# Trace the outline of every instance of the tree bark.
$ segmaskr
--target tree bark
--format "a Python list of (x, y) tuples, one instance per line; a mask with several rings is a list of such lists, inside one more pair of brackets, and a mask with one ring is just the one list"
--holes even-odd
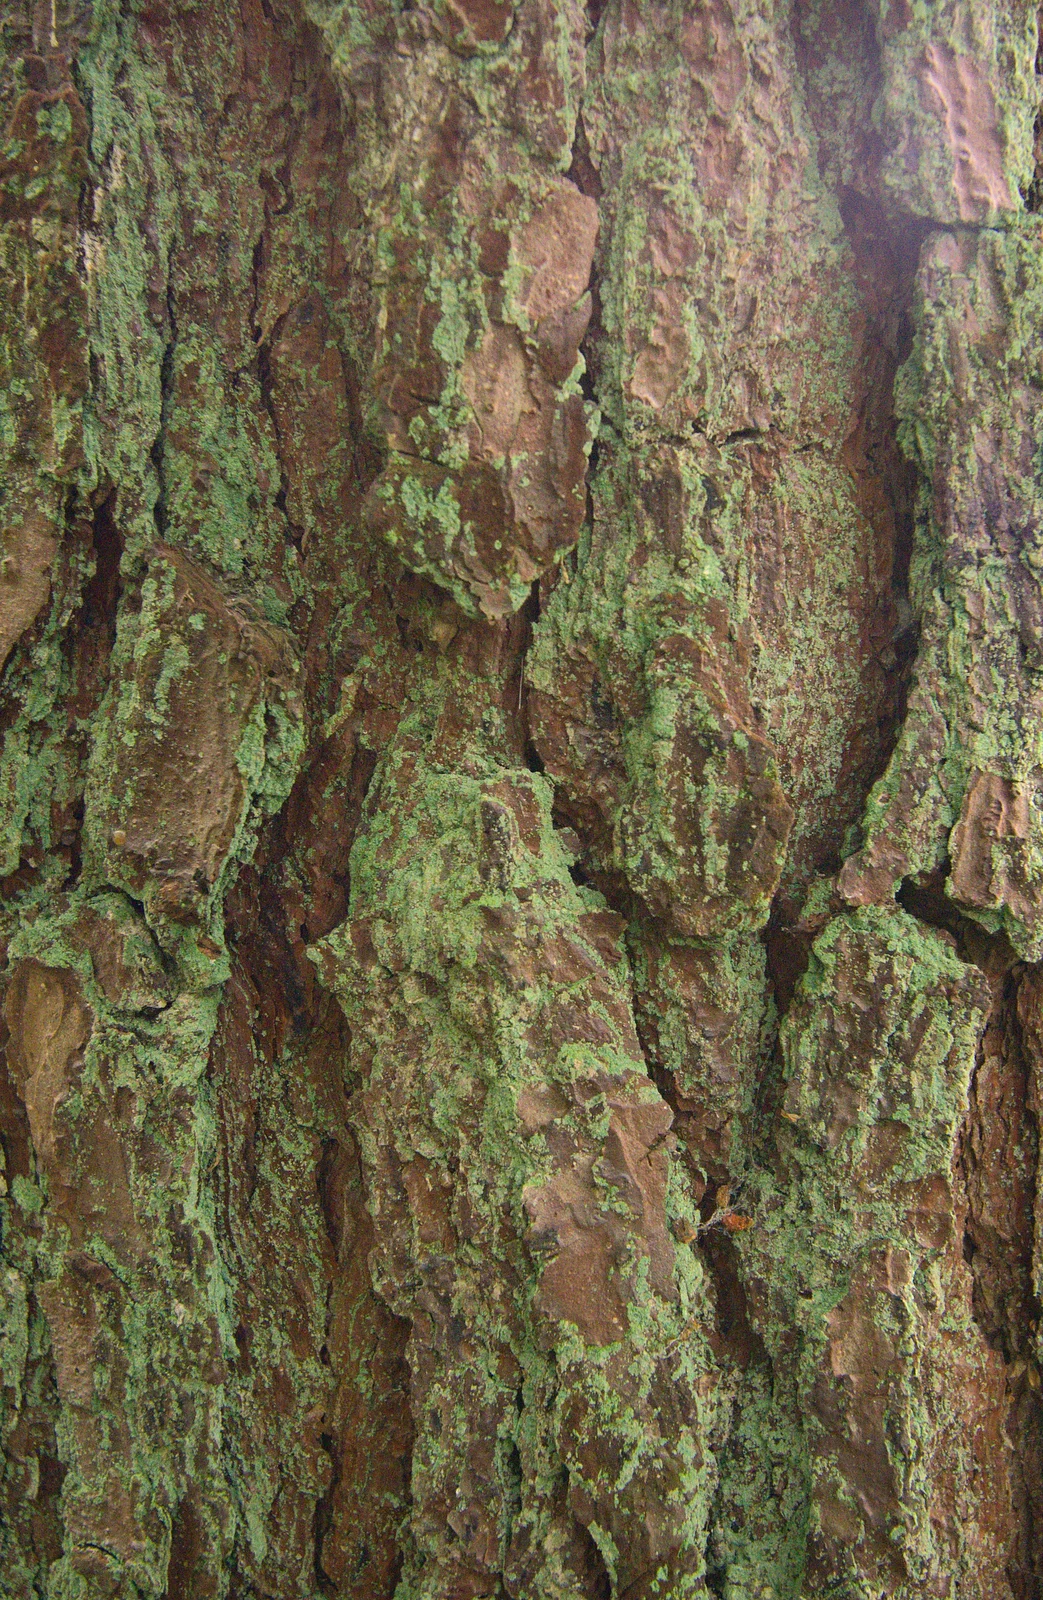
[(1043, 1592), (1043, 1196), (1037, 1175), (1043, 1076), (1043, 128), (1034, 2), (862, 0), (333, 0), (0, 2), (0, 726), (0, 923), (5, 1057), (0, 1072), (0, 1594), (54, 1599), (807, 1600), (1037, 1600)]

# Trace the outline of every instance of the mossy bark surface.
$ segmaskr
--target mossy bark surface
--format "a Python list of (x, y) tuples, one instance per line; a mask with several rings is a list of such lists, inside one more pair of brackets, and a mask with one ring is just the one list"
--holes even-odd
[(1037, 8), (1026, 0), (792, 0), (185, 0), (0, 0), (0, 1006), (0, 1594), (7, 1600), (1039, 1600), (1043, 1593), (1043, 1184), (1043, 125)]

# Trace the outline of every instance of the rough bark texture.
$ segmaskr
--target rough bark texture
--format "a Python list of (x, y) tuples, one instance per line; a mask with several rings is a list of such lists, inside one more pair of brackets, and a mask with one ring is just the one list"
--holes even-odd
[(0, 2), (0, 826), (5, 1052), (0, 1072), (0, 1594), (56, 1600), (392, 1600), (811, 1600), (1038, 1600), (1043, 1593), (1043, 1185), (1043, 141), (1034, 3), (974, 0), (354, 0)]

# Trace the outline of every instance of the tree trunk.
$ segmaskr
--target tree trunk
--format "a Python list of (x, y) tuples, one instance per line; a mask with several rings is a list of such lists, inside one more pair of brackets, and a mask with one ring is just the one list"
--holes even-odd
[(875, 0), (507, 0), (0, 0), (0, 514), (0, 859), (3, 945), (0, 1586), (3, 1597), (310, 1600), (1037, 1599), (1043, 1592), (1043, 1191), (1037, 1181), (1043, 1066), (1043, 160), (1034, 2)]

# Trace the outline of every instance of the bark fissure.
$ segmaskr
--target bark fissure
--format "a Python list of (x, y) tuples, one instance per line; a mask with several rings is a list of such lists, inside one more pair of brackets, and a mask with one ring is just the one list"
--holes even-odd
[(157, 431), (149, 451), (149, 457), (155, 473), (156, 491), (153, 513), (156, 535), (162, 541), (166, 536), (169, 521), (167, 500), (166, 455), (167, 441), (173, 400), (174, 366), (177, 349), (177, 326), (173, 280), (176, 247), (172, 241), (167, 255), (166, 270), (165, 304), (169, 335), (164, 345), (159, 368), (160, 401)]

